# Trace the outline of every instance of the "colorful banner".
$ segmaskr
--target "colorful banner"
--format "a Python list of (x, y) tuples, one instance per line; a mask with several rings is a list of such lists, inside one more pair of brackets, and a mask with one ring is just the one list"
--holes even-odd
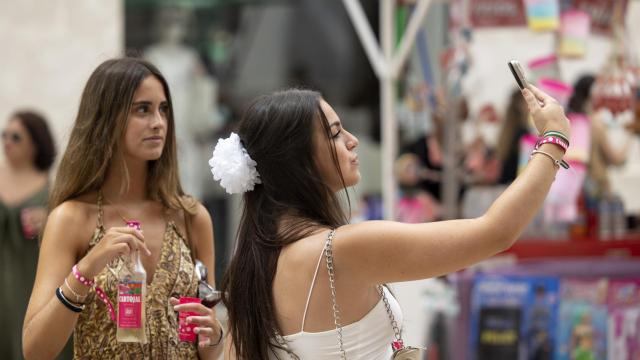
[(586, 54), (587, 42), (590, 32), (591, 19), (588, 13), (578, 10), (564, 12), (561, 16), (560, 41), (558, 51), (560, 56), (577, 58), (582, 57)]
[(559, 4), (557, 0), (526, 0), (526, 5), (527, 21), (530, 28), (535, 31), (543, 31), (556, 30), (559, 25)]

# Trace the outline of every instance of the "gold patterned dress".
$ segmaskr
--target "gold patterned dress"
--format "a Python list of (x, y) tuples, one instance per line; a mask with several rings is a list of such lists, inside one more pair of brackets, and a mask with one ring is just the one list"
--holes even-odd
[[(167, 221), (161, 248), (161, 254), (151, 283), (147, 284), (146, 309), (147, 344), (131, 343), (117, 343), (116, 338), (116, 323), (111, 320), (106, 305), (96, 297), (95, 291), (91, 290), (86, 301), (86, 307), (80, 315), (74, 330), (74, 359), (198, 359), (197, 344), (179, 341), (177, 315), (169, 303), (169, 297), (196, 296), (198, 282), (190, 249), (185, 238), (180, 232), (173, 221)], [(105, 291), (113, 305), (117, 310), (117, 292), (118, 272), (123, 263), (121, 258), (112, 260), (95, 279), (97, 284)], [(90, 241), (89, 250), (103, 238), (106, 230), (103, 225), (102, 197), (98, 195), (98, 225)]]

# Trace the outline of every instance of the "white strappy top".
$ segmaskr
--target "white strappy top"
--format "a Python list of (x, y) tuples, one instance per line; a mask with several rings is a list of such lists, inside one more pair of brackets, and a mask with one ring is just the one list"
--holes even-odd
[[(348, 360), (387, 360), (392, 356), (391, 342), (395, 340), (393, 329), (382, 299), (361, 319), (353, 323), (342, 326), (343, 340), (343, 345)], [(319, 332), (304, 332), (304, 325), (311, 296), (319, 269), (324, 253), (324, 246), (323, 251), (319, 257), (314, 276), (310, 287), (304, 312), (300, 332), (284, 336), (287, 343), (287, 347), (291, 350), (302, 360), (320, 360), (329, 359), (333, 360), (341, 358), (338, 342), (338, 334), (336, 329)], [(403, 318), (401, 309), (397, 301), (387, 288), (383, 286), (383, 290), (388, 300), (391, 311), (400, 328), (402, 328)], [(290, 356), (286, 352), (276, 349), (279, 359), (289, 360)], [(273, 355), (270, 359), (276, 359)]]

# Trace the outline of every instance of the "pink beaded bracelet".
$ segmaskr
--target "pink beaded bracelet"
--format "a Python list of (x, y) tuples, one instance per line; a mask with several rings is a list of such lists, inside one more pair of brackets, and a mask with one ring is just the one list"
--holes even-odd
[(95, 288), (96, 293), (100, 299), (106, 306), (112, 320), (116, 321), (115, 311), (113, 305), (112, 305), (103, 289), (96, 285), (95, 281), (93, 279), (89, 279), (84, 276), (80, 273), (76, 264), (72, 267), (72, 272), (75, 278), (82, 284), (86, 286), (91, 288)]

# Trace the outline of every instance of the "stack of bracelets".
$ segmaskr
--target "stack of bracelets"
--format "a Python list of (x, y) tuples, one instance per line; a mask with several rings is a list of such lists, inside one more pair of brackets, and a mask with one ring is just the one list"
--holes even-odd
[[(90, 288), (94, 289), (98, 298), (104, 302), (112, 320), (116, 321), (115, 310), (104, 291), (100, 287), (96, 285), (95, 280), (87, 278), (79, 272), (77, 265), (73, 265), (72, 272), (75, 278), (82, 284)], [(61, 303), (70, 310), (77, 313), (81, 312), (85, 306), (84, 301), (87, 295), (82, 296), (76, 293), (65, 278), (64, 284), (76, 298), (77, 302), (73, 302), (67, 298), (63, 292), (61, 286), (56, 289), (56, 296)]]
[(569, 169), (569, 164), (565, 161), (561, 159), (560, 160), (556, 159), (550, 154), (544, 151), (540, 150), (541, 145), (549, 143), (549, 144), (553, 144), (562, 148), (565, 154), (569, 146), (569, 141), (566, 135), (558, 131), (546, 131), (542, 136), (537, 142), (531, 156), (535, 154), (541, 154), (546, 156), (550, 158), (554, 163), (557, 168), (561, 167), (565, 169)]
[[(85, 308), (85, 304), (83, 303), (74, 302), (68, 299), (64, 294), (61, 286), (57, 288), (55, 292), (58, 299), (62, 304), (70, 310), (77, 313), (81, 312)], [(78, 299), (85, 299), (86, 297), (80, 296), (70, 287), (65, 278), (65, 284), (68, 289), (76, 296), (76, 301), (82, 301)]]

